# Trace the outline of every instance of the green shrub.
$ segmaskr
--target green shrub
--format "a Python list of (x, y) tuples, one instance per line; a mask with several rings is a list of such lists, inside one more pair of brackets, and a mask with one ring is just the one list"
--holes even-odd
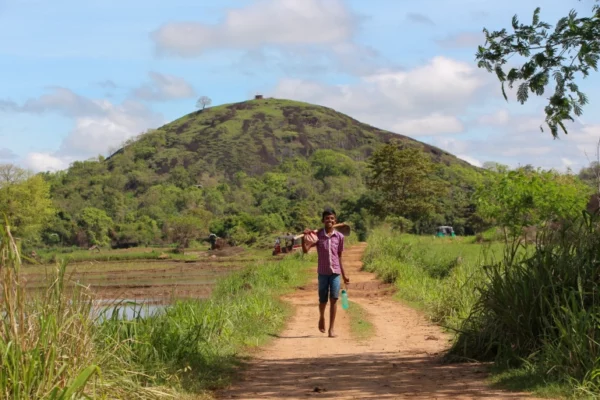
[(474, 313), (463, 322), (460, 334), (451, 354), (455, 356), (489, 360), (494, 359), (509, 365), (520, 365), (524, 359), (541, 367), (544, 373), (564, 382), (574, 379), (580, 384), (591, 386), (598, 390), (600, 386), (600, 326), (600, 300), (598, 296), (600, 289), (600, 240), (597, 218), (584, 217), (574, 221), (564, 221), (561, 228), (548, 228), (542, 231), (533, 250), (516, 257), (508, 251), (503, 261), (489, 264), (485, 267), (486, 279), (477, 287), (481, 295), (474, 308)]

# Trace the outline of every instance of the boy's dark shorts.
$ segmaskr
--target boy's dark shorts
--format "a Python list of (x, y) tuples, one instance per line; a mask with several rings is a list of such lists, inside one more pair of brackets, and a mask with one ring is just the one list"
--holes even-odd
[(328, 298), (334, 299), (338, 299), (341, 283), (341, 278), (340, 274), (324, 275), (318, 273), (318, 284), (319, 302), (322, 304), (328, 302)]

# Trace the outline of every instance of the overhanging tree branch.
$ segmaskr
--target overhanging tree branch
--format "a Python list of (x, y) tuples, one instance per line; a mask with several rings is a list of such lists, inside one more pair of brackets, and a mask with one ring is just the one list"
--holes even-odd
[[(588, 76), (591, 69), (597, 71), (600, 54), (600, 7), (596, 4), (592, 9), (592, 16), (580, 18), (574, 10), (558, 21), (553, 31), (550, 24), (540, 21), (540, 7), (534, 11), (532, 21), (530, 25), (520, 23), (516, 15), (512, 19), (513, 34), (508, 34), (507, 29), (491, 32), (484, 28), (486, 42), (484, 46), (479, 46), (476, 56), (479, 68), (484, 68), (491, 73), (495, 73), (500, 82), (503, 96), (507, 100), (505, 85), (511, 88), (518, 82), (517, 99), (522, 105), (528, 100), (531, 93), (539, 96), (543, 95), (552, 78), (554, 82), (554, 92), (548, 99), (548, 103), (545, 109), (546, 117), (545, 121), (549, 127), (553, 137), (557, 138), (560, 129), (566, 134), (565, 120), (574, 120), (573, 115), (580, 116), (583, 112), (583, 107), (588, 103), (588, 99), (575, 82), (579, 77), (584, 78)], [(508, 68), (506, 64), (515, 55), (527, 58), (522, 65)]]

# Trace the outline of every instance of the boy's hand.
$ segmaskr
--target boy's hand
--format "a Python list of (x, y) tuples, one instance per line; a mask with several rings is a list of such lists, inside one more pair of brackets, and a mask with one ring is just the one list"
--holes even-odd
[(349, 278), (345, 275), (343, 275), (343, 279), (345, 284), (351, 283), (350, 282)]
[(311, 233), (314, 231), (308, 228), (306, 228), (303, 233), (306, 235)]

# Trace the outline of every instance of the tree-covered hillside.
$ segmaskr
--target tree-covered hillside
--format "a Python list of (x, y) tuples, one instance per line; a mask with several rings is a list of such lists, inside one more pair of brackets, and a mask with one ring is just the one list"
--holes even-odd
[[(425, 201), (436, 204), (423, 208), (429, 212), (413, 220), (416, 230), (426, 232), (441, 224), (453, 224), (458, 232), (473, 232), (477, 224), (472, 217), (474, 209), (469, 196), (480, 177), (478, 169), (444, 151), (409, 138), (369, 126), (328, 108), (293, 101), (274, 99), (260, 99), (210, 108), (189, 114), (171, 123), (131, 140), (109, 158), (76, 162), (66, 171), (42, 174), (48, 183), (56, 212), (38, 238), (26, 238), (32, 244), (41, 241), (49, 245), (103, 245), (124, 246), (174, 241), (183, 231), (195, 236), (207, 235), (211, 231), (236, 243), (270, 242), (272, 233), (294, 231), (318, 224), (318, 212), (325, 206), (332, 206), (342, 212), (341, 217), (356, 223), (358, 229), (365, 229), (374, 219), (386, 217), (387, 205), (375, 186), (367, 189), (368, 176), (373, 173), (371, 156), (389, 142), (400, 148), (417, 149), (417, 158), (428, 172), (427, 181), (436, 181)], [(421, 201), (418, 195), (411, 202)]]

